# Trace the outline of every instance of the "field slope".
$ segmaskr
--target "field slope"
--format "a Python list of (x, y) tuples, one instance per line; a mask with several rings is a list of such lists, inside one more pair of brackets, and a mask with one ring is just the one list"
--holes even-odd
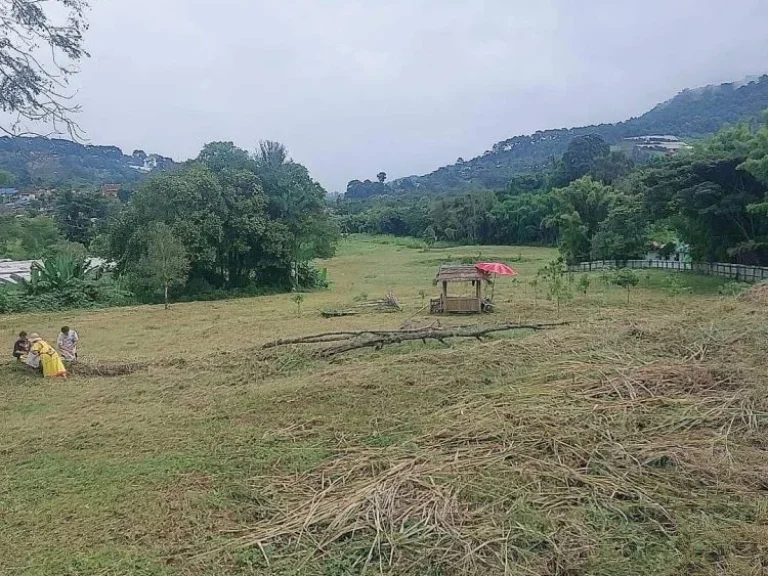
[[(9, 350), (16, 330), (39, 331), (51, 339), (65, 320), (81, 332), (84, 362), (94, 372), (64, 381), (42, 382), (4, 360), (0, 364), (0, 574), (155, 575), (299, 574), (334, 576), (358, 574), (453, 575), (759, 575), (768, 572), (768, 398), (767, 391), (768, 317), (765, 301), (718, 297), (716, 280), (684, 276), (694, 293), (673, 298), (660, 289), (664, 277), (649, 275), (630, 296), (595, 277), (586, 296), (579, 295), (564, 306), (560, 316), (571, 324), (543, 332), (511, 332), (486, 340), (401, 344), (324, 360), (313, 354), (314, 347), (259, 348), (270, 339), (333, 330), (398, 327), (424, 305), (420, 292), (437, 293), (430, 282), (440, 261), (474, 257), (510, 260), (521, 271), (520, 284), (500, 279), (496, 287), (497, 314), (480, 318), (441, 318), (443, 323), (557, 320), (556, 306), (528, 283), (555, 252), (536, 248), (453, 248), (425, 252), (394, 240), (357, 238), (345, 242), (338, 257), (326, 263), (334, 286), (329, 291), (306, 295), (300, 318), (290, 295), (209, 303), (178, 304), (169, 311), (151, 307), (0, 318), (0, 336)], [(405, 311), (323, 319), (316, 310), (383, 296), (389, 288), (401, 299)], [(411, 322), (432, 322), (418, 314)]]

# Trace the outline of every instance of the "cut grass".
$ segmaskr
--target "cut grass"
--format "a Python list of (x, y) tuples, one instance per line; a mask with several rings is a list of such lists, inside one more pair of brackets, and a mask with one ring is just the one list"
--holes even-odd
[[(452, 247), (425, 252), (366, 238), (346, 240), (337, 258), (327, 262), (333, 289), (308, 295), (299, 319), (289, 295), (223, 302), (85, 312), (0, 317), (0, 329), (9, 350), (15, 331), (35, 329), (52, 338), (63, 321), (77, 328), (83, 340), (83, 368), (68, 381), (43, 381), (7, 362), (0, 365), (0, 573), (33, 575), (362, 574), (547, 574), (551, 575), (762, 574), (768, 569), (768, 447), (765, 360), (768, 350), (768, 314), (761, 303), (716, 297), (717, 283), (686, 275), (696, 293), (672, 298), (662, 291), (663, 279), (641, 282), (627, 307), (623, 291), (595, 280), (587, 297), (578, 296), (563, 308), (562, 318), (573, 323), (550, 332), (441, 344), (405, 343), (327, 361), (302, 348), (258, 350), (268, 340), (325, 331), (396, 328), (422, 306), (419, 290), (431, 291), (438, 258), (523, 256), (515, 265), (525, 284), (555, 252), (537, 248)], [(498, 280), (494, 321), (555, 321), (555, 307), (528, 287)], [(323, 319), (313, 310), (351, 302), (357, 293), (380, 298), (391, 288), (405, 308), (401, 313)]]

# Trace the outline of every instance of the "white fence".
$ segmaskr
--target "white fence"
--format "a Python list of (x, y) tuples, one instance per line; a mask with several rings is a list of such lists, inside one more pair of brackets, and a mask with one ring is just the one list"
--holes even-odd
[(687, 271), (705, 275), (721, 276), (744, 282), (759, 282), (763, 280), (768, 280), (768, 267), (751, 266), (725, 263), (699, 263), (659, 260), (629, 260), (625, 261), (601, 261), (585, 262), (567, 267), (569, 272), (580, 272), (601, 270), (607, 268), (654, 269), (682, 271)]

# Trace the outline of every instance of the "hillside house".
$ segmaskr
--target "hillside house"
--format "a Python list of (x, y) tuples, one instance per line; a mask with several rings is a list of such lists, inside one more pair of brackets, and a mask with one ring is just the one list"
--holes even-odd
[(102, 188), (101, 193), (103, 197), (113, 199), (117, 199), (121, 188), (121, 184), (104, 184)]
[(678, 242), (670, 242), (665, 244), (655, 241), (649, 243), (647, 255), (646, 253), (644, 260), (660, 260), (686, 262), (690, 262), (690, 247), (686, 244)]
[(0, 203), (9, 203), (13, 202), (17, 199), (19, 192), (16, 188), (0, 188)]

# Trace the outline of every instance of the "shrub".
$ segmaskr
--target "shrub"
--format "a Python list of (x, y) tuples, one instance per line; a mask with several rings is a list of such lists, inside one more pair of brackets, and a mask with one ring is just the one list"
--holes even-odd
[(320, 268), (309, 262), (302, 262), (297, 267), (297, 282), (300, 289), (326, 289), (329, 285), (327, 268)]
[(667, 277), (664, 281), (664, 287), (667, 293), (674, 298), (684, 294), (688, 294), (692, 292), (692, 288), (685, 283), (679, 275), (674, 274)]
[(751, 286), (747, 283), (735, 281), (729, 281), (719, 287), (718, 292), (721, 296), (728, 297), (734, 297), (738, 296), (747, 290)]

